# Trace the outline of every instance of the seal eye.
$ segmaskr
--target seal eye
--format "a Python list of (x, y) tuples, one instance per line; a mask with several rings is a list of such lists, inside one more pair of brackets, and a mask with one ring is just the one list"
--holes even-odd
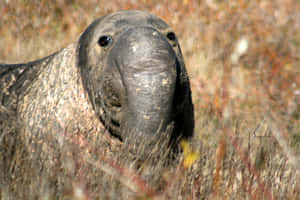
[(169, 40), (174, 41), (176, 40), (176, 36), (174, 32), (169, 32), (169, 34), (168, 32), (166, 36)]
[(105, 47), (109, 46), (112, 42), (112, 40), (111, 36), (101, 36), (98, 41), (98, 43), (101, 47)]

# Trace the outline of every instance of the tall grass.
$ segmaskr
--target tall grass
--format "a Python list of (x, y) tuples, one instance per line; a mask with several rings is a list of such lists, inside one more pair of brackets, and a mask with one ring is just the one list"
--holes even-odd
[[(173, 27), (178, 35), (191, 81), (196, 120), (195, 136), (190, 143), (182, 142), (183, 153), (176, 159), (173, 166), (166, 167), (162, 163), (158, 174), (150, 167), (147, 175), (133, 170), (130, 163), (118, 162), (122, 159), (117, 156), (112, 159), (87, 155), (81, 155), (86, 165), (86, 170), (93, 170), (99, 181), (105, 176), (110, 178), (102, 183), (95, 183), (93, 178), (83, 176), (68, 180), (71, 184), (62, 193), (70, 199), (92, 199), (98, 197), (102, 199), (127, 198), (146, 199), (300, 199), (300, 67), (300, 4), (297, 0), (255, 1), (238, 0), (232, 1), (197, 0), (155, 1), (139, 1), (127, 0), (101, 1), (57, 0), (53, 1), (39, 0), (6, 0), (0, 2), (0, 63), (25, 62), (46, 56), (77, 40), (81, 32), (95, 19), (107, 13), (123, 9), (137, 9), (149, 11), (161, 17)], [(53, 199), (50, 192), (53, 185), (42, 182), (44, 199)], [(0, 199), (6, 199), (4, 186), (0, 187)], [(30, 185), (31, 191), (38, 190), (39, 185)], [(124, 194), (116, 197), (117, 192)]]

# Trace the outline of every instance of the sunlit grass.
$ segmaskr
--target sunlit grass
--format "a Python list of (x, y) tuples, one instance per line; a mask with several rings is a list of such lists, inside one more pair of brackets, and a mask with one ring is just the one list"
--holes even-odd
[[(36, 0), (21, 1), (17, 0), (0, 1), (0, 63), (14, 63), (25, 62), (46, 56), (77, 40), (81, 32), (95, 19), (107, 13), (123, 9), (139, 9), (149, 11), (161, 17), (173, 27), (179, 38), (187, 69), (189, 73), (195, 109), (195, 137), (190, 143), (182, 142), (183, 155), (177, 166), (167, 170), (169, 174), (164, 178), (152, 178), (161, 182), (157, 185), (149, 183), (150, 187), (158, 191), (142, 198), (175, 199), (210, 199), (214, 198), (241, 199), (300, 199), (299, 164), (293, 164), (294, 157), (299, 161), (300, 105), (299, 53), (300, 49), (300, 18), (299, 14), (300, 6), (296, 1), (207, 1), (186, 0), (178, 1), (98, 1), (94, 0), (86, 1), (72, 0), (68, 1), (58, 0), (54, 1)], [(105, 166), (106, 170), (115, 171), (129, 166)], [(274, 135), (275, 130), (279, 131), (281, 139), (286, 142), (283, 146)], [(82, 185), (73, 184), (71, 191), (80, 191)], [(70, 193), (77, 198), (88, 198), (82, 193)], [(124, 173), (121, 178), (131, 180), (132, 175)], [(89, 192), (98, 190), (89, 187)], [(96, 172), (100, 167), (93, 165)], [(88, 185), (89, 178), (83, 182)], [(287, 155), (286, 148), (292, 153)]]

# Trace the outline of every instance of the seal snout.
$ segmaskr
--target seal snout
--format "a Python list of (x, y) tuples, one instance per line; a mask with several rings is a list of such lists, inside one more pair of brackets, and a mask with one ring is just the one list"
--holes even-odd
[[(177, 70), (176, 66), (177, 62), (177, 58), (172, 46), (169, 43), (166, 37), (157, 30), (151, 27), (133, 27), (123, 32), (115, 42), (110, 53), (110, 60), (114, 60), (110, 66), (118, 71), (122, 86), (124, 89), (124, 97), (119, 101), (121, 102), (122, 118), (120, 122), (121, 138), (126, 137), (126, 135), (133, 132), (137, 135), (144, 136), (158, 135), (165, 130), (168, 125), (172, 120), (172, 113), (174, 93), (175, 93)], [(111, 87), (121, 87), (116, 85)]]

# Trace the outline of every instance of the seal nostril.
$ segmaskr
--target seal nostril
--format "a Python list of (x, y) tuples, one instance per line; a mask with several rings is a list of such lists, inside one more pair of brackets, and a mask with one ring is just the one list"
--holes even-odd
[(105, 47), (110, 45), (112, 43), (112, 39), (111, 36), (101, 36), (98, 41), (98, 43), (101, 47)]

